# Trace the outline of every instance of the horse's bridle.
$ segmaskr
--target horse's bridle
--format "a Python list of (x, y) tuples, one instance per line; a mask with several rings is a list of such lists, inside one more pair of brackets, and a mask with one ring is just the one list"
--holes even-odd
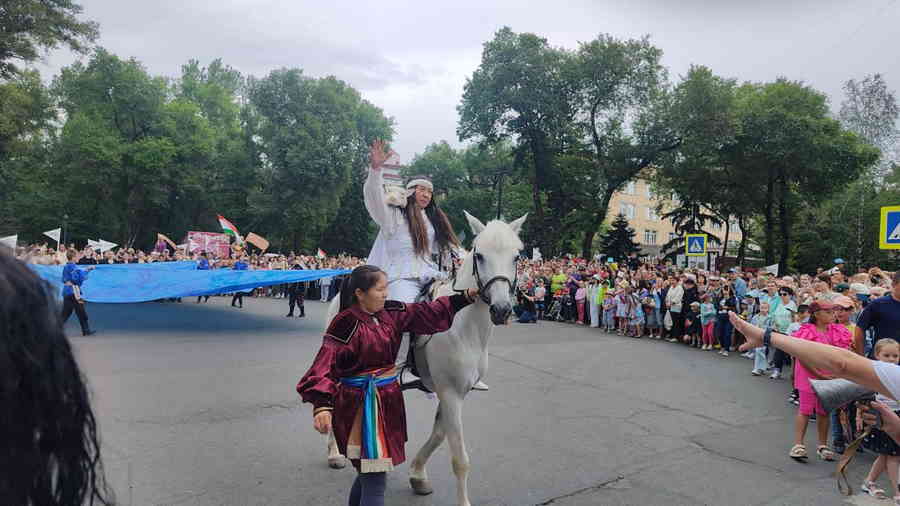
[(504, 282), (508, 284), (509, 288), (510, 298), (512, 299), (515, 294), (515, 288), (517, 284), (518, 265), (515, 266), (516, 274), (514, 279), (512, 280), (505, 276), (495, 276), (489, 279), (487, 283), (483, 283), (478, 268), (478, 254), (475, 246), (473, 242), (472, 256), (473, 264), (473, 272), (479, 292), (479, 298), (488, 305), (491, 305), (491, 301), (485, 292), (496, 282)]

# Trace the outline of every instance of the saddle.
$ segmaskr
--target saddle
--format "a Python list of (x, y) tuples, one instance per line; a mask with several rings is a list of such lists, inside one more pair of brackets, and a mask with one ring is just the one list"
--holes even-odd
[[(401, 368), (400, 381), (401, 391), (417, 389), (427, 393), (434, 393), (425, 386), (421, 380), (421, 374), (417, 365), (414, 350), (419, 347), (420, 339), (426, 340), (420, 346), (424, 346), (432, 336), (428, 335), (418, 335), (410, 332), (410, 336), (406, 362)], [(430, 280), (421, 290), (416, 299), (416, 302), (430, 302), (436, 299), (441, 288), (449, 283), (449, 281)], [(408, 370), (416, 379), (412, 381), (404, 383), (402, 372)]]

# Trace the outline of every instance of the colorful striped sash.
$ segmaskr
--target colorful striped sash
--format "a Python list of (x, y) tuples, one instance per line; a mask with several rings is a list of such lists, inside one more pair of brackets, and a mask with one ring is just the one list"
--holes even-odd
[(345, 386), (362, 390), (364, 395), (362, 405), (357, 411), (347, 443), (347, 457), (353, 459), (360, 459), (360, 473), (386, 472), (393, 469), (393, 462), (387, 447), (385, 427), (383, 418), (381, 414), (381, 405), (379, 389), (396, 381), (398, 376), (395, 366), (386, 369), (382, 369), (358, 376), (341, 378), (340, 383)]

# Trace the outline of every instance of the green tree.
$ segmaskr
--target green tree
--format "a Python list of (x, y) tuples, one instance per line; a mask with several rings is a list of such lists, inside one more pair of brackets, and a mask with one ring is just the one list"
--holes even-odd
[(87, 64), (77, 63), (64, 69), (54, 81), (53, 89), (67, 117), (54, 152), (56, 156), (50, 177), (67, 182), (59, 190), (59, 197), (70, 217), (70, 228), (74, 237), (105, 237), (120, 243), (145, 247), (155, 242), (155, 232), (183, 233), (190, 221), (203, 185), (202, 173), (209, 167), (214, 145), (212, 130), (197, 105), (183, 99), (170, 100), (168, 84), (164, 78), (150, 76), (137, 60), (124, 60), (99, 48)]
[[(273, 234), (280, 234), (293, 249), (312, 248), (321, 243), (328, 226), (342, 209), (342, 201), (351, 185), (353, 172), (366, 170), (369, 143), (375, 138), (391, 139), (393, 123), (377, 109), (363, 101), (356, 90), (334, 77), (315, 79), (304, 77), (300, 69), (282, 69), (271, 72), (266, 78), (249, 81), (249, 100), (258, 119), (258, 146), (263, 160), (260, 189), (249, 197), (250, 204), (261, 223), (269, 223)], [(360, 194), (350, 196), (349, 201), (361, 200)]]
[(5, 0), (0, 8), (0, 79), (8, 79), (22, 72), (15, 62), (32, 63), (38, 59), (42, 51), (64, 46), (76, 52), (84, 53), (98, 35), (98, 25), (94, 22), (78, 20), (78, 16), (82, 11), (81, 5), (69, 0)]
[(573, 71), (577, 88), (579, 124), (589, 140), (588, 152), (593, 161), (593, 173), (582, 183), (574, 187), (588, 190), (588, 198), (581, 199), (580, 209), (590, 215), (590, 221), (583, 227), (582, 256), (588, 258), (595, 233), (606, 218), (610, 201), (614, 193), (659, 159), (663, 153), (676, 149), (682, 141), (668, 123), (666, 88), (667, 73), (660, 61), (663, 52), (649, 43), (649, 38), (625, 40), (602, 34), (592, 41), (581, 44), (574, 58)]
[(546, 256), (555, 252), (553, 228), (567, 208), (563, 189), (553, 185), (559, 168), (555, 165), (555, 157), (565, 146), (572, 143), (575, 112), (574, 103), (575, 91), (570, 74), (571, 58), (566, 51), (552, 47), (546, 39), (530, 33), (519, 34), (504, 26), (483, 48), (481, 64), (466, 82), (461, 103), (458, 107), (460, 118), (457, 132), (460, 140), (474, 139), (492, 144), (510, 138), (516, 150), (516, 168), (529, 168), (533, 213), (525, 226)]
[(602, 253), (619, 261), (623, 260), (628, 257), (631, 253), (640, 253), (640, 246), (634, 241), (635, 231), (630, 226), (624, 215), (620, 213), (615, 218), (611, 224), (610, 228), (602, 238), (600, 244), (600, 248)]
[(802, 83), (779, 79), (764, 85), (747, 84), (738, 89), (737, 98), (740, 129), (731, 150), (730, 162), (743, 170), (748, 179), (748, 187), (757, 183), (764, 193), (760, 210), (764, 218), (765, 259), (768, 264), (775, 261), (776, 243), (779, 249), (778, 262), (782, 272), (787, 272), (791, 248), (791, 234), (797, 201), (823, 201), (830, 195), (855, 179), (878, 159), (878, 150), (860, 140), (857, 135), (841, 128), (840, 123), (829, 115), (826, 96)]

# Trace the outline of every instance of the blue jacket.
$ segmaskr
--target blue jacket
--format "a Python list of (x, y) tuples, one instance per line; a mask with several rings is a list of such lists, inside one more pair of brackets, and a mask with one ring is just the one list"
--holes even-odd
[(87, 278), (88, 272), (80, 269), (79, 269), (74, 262), (68, 262), (64, 267), (62, 275), (62, 281), (64, 285), (63, 290), (63, 297), (67, 296), (74, 295), (74, 291), (73, 286), (65, 283), (71, 283), (72, 285), (76, 285), (80, 287)]

